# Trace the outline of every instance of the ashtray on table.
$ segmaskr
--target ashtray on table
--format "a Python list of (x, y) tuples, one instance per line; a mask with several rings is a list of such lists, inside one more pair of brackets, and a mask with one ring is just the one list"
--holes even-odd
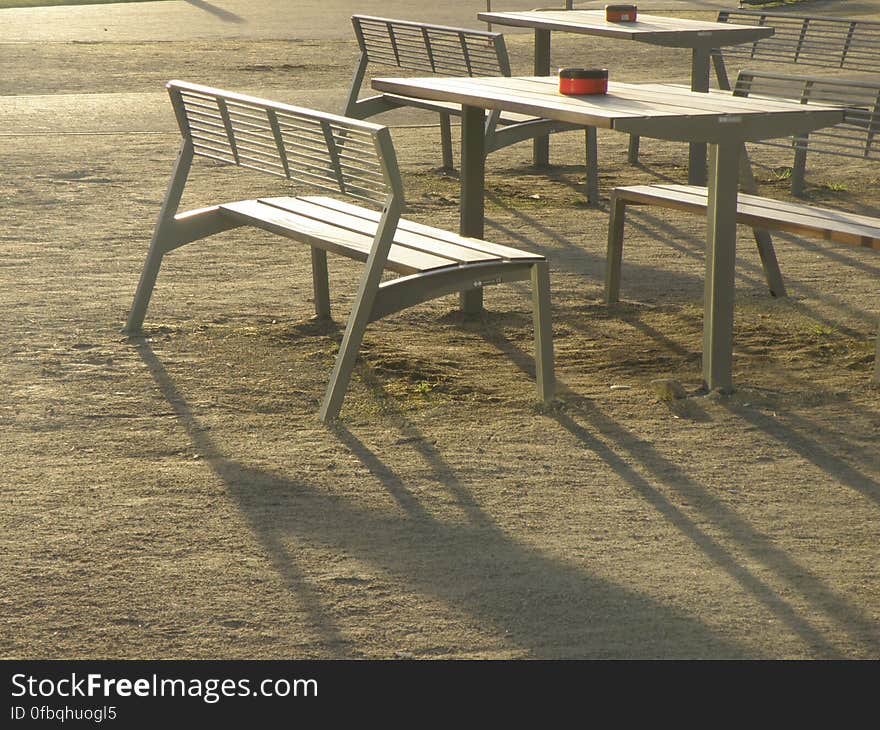
[(559, 93), (566, 95), (591, 95), (607, 93), (608, 69), (604, 68), (559, 68)]

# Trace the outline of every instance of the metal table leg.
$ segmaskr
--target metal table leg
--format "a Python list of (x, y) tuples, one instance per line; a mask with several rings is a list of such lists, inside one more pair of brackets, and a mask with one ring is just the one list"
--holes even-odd
[[(461, 140), (460, 197), (460, 235), (478, 238), (484, 238), (484, 193), (485, 159), (484, 128), (485, 110), (475, 107), (462, 105)], [(461, 309), (466, 313), (479, 313), (482, 309), (482, 289), (473, 289), (460, 294)]]
[[(550, 76), (550, 60), (551, 34), (549, 30), (535, 29), (534, 36), (534, 75), (539, 76)], [(535, 166), (547, 166), (549, 162), (549, 137), (545, 135), (533, 138), (533, 161)]]
[(740, 145), (739, 140), (709, 145), (709, 170), (705, 291), (704, 297), (703, 376), (704, 384), (708, 389), (733, 390), (732, 376), (733, 321), (735, 277), (737, 189)]
[[(692, 54), (692, 79), (691, 90), (698, 92), (708, 92), (709, 88), (710, 64), (710, 47), (695, 47)], [(689, 154), (688, 181), (690, 185), (706, 185), (706, 143), (690, 143)]]

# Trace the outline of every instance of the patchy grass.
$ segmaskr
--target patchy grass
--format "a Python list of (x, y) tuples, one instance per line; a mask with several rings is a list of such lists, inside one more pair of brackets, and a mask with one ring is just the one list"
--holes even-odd
[(770, 170), (770, 172), (773, 181), (783, 181), (790, 180), (794, 170), (790, 167), (777, 167)]

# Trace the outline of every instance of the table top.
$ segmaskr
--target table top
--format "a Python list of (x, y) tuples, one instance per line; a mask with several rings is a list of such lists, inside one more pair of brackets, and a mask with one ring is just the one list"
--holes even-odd
[(708, 143), (750, 141), (801, 134), (842, 122), (843, 108), (756, 97), (737, 97), (726, 91), (694, 92), (685, 86), (674, 84), (633, 84), (609, 82), (607, 95), (566, 96), (559, 93), (557, 77), (532, 77), (462, 77), (374, 78), (371, 85), (376, 90), (429, 100), (454, 102), (479, 108), (505, 110), (587, 126), (613, 129), (643, 136), (674, 141)]
[(494, 12), (478, 12), (478, 19), (495, 24), (620, 38), (673, 47), (692, 47), (706, 45), (733, 45), (750, 42), (773, 35), (774, 29), (769, 26), (753, 26), (695, 20), (684, 18), (647, 15), (638, 13), (636, 22), (607, 22), (604, 10), (597, 10)]

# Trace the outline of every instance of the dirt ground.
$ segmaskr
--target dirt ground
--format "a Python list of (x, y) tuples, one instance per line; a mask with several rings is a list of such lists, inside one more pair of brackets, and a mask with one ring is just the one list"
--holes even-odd
[[(608, 193), (615, 184), (686, 179), (686, 149), (645, 139), (641, 166), (626, 163), (624, 134), (599, 132), (601, 205), (586, 206), (581, 134), (554, 136), (550, 172), (531, 169), (528, 142), (489, 157), (486, 238), (550, 256), (559, 397), (550, 407), (535, 402), (530, 305), (526, 285), (488, 290), (484, 317), (466, 321), (450, 296), (372, 325), (338, 425), (323, 427), (317, 415), (360, 267), (335, 259), (331, 272), (335, 326), (312, 322), (308, 251), (260, 232), (238, 230), (180, 250), (167, 258), (147, 318), (145, 339), (127, 339), (121, 332), (175, 155), (177, 138), (161, 84), (175, 76), (338, 111), (355, 63), (354, 41), (220, 41), (207, 42), (6, 44), (0, 86), (0, 190), (6, 211), (0, 233), (0, 475), (1, 657), (6, 658), (815, 658), (880, 659), (880, 390), (873, 382), (880, 263), (875, 252), (782, 235), (774, 237), (790, 297), (769, 297), (748, 229), (740, 234), (735, 333), (735, 394), (700, 392), (704, 227), (699, 219), (656, 209), (629, 215), (622, 302), (610, 309), (601, 303)], [(440, 170), (432, 117), (391, 117), (413, 219), (456, 228), (458, 179)], [(583, 62), (585, 48), (622, 81), (653, 70), (687, 80), (690, 60), (680, 52), (560, 36), (553, 63)], [(879, 214), (878, 166), (815, 156), (808, 169), (808, 197), (814, 203)], [(273, 181), (203, 166), (195, 172), (184, 204), (188, 206), (279, 191)], [(787, 155), (757, 146), (751, 150), (763, 193), (787, 199)], [(512, 34), (508, 41), (518, 71), (528, 68), (531, 38)], [(678, 380), (688, 397), (669, 401), (657, 384)]]

